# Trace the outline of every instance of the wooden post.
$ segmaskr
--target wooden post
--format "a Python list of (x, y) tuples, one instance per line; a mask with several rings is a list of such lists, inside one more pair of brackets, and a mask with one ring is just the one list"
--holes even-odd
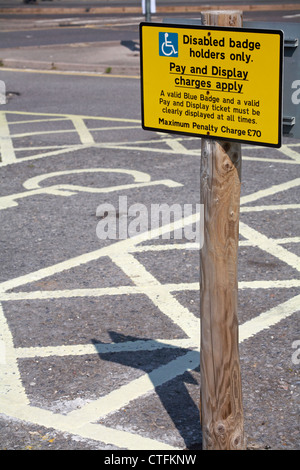
[[(202, 139), (201, 178), (201, 202), (204, 206), (204, 243), (200, 253), (200, 297), (201, 319), (201, 389), (200, 410), (204, 450), (245, 450), (244, 425), (238, 339), (237, 297), (238, 291), (237, 267), (238, 259), (239, 217), (241, 174), (241, 144), (237, 143)], [(218, 12), (209, 11), (202, 13), (203, 25), (228, 26), (242, 26), (242, 12)]]

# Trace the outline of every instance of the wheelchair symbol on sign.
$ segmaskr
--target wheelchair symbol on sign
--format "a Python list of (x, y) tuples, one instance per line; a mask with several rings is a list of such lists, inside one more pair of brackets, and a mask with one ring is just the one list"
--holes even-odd
[(178, 57), (178, 34), (176, 33), (166, 33), (160, 32), (159, 35), (159, 55), (161, 56), (174, 57)]

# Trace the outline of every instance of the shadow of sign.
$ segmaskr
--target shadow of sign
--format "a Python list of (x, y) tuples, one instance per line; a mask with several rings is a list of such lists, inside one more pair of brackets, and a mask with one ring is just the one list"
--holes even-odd
[[(140, 396), (144, 399), (126, 406), (128, 425), (141, 428), (158, 435), (159, 440), (168, 435), (175, 428), (183, 440), (187, 450), (202, 449), (199, 410), (191, 396), (187, 385), (198, 385), (191, 372), (187, 370), (179, 375), (175, 371), (177, 359), (184, 358), (188, 353), (191, 360), (194, 355), (199, 357), (199, 352), (177, 347), (173, 347), (148, 339), (124, 335), (110, 330), (109, 334), (114, 344), (126, 342), (132, 344), (142, 342), (152, 344), (148, 349), (104, 353), (98, 351), (99, 357), (105, 361), (109, 361), (145, 372), (152, 383), (157, 396), (167, 414), (157, 411), (154, 394), (143, 396), (142, 390)], [(97, 346), (104, 344), (93, 338), (92, 342), (97, 350)], [(165, 370), (170, 379), (161, 377)], [(120, 424), (120, 420), (116, 414), (116, 423)], [(199, 366), (193, 370), (199, 373)], [(198, 394), (196, 400), (199, 403)], [(169, 366), (169, 375), (167, 372)]]
[(131, 40), (121, 40), (121, 45), (126, 47), (131, 51), (135, 52), (139, 52), (140, 51), (140, 47), (138, 43), (138, 42)]

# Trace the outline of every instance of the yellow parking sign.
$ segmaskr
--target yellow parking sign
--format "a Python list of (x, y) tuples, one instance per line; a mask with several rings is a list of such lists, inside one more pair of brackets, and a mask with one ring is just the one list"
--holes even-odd
[(209, 138), (238, 141), (274, 147), (281, 147), (282, 121), (282, 74), (283, 32), (279, 30), (264, 30), (237, 28), (194, 26), (148, 23), (141, 23), (140, 28), (141, 61), (142, 117), (142, 125), (144, 129), (175, 133), (191, 134)]

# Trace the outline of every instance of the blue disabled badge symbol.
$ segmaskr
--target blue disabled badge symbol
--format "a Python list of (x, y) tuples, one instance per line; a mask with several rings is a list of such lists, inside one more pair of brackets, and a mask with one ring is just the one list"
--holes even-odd
[(159, 32), (159, 55), (161, 56), (174, 57), (178, 57), (178, 33)]

